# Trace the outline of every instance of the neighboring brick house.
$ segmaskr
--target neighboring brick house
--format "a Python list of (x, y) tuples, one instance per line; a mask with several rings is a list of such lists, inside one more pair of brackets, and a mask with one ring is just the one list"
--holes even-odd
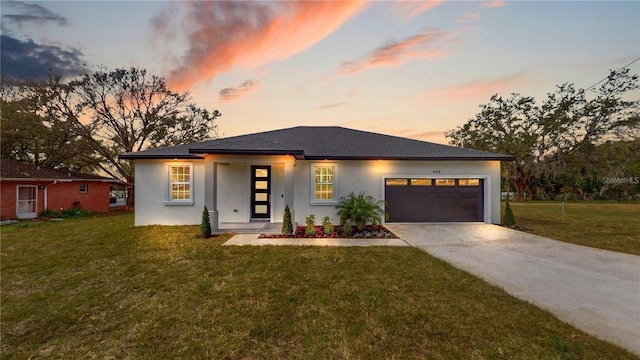
[(56, 211), (67, 209), (77, 202), (83, 210), (95, 212), (107, 212), (110, 208), (110, 187), (112, 183), (120, 183), (116, 180), (96, 175), (40, 167), (33, 165), (4, 160), (0, 162), (1, 172), (0, 177), (1, 211), (0, 216), (2, 220), (11, 219), (37, 218), (45, 208)]

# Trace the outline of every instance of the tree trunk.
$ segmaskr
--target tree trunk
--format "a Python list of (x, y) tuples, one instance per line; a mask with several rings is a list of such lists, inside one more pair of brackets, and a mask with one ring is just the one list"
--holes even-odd
[(127, 209), (130, 209), (135, 207), (135, 199), (134, 195), (135, 195), (134, 191), (135, 189), (134, 182), (134, 178), (130, 177), (126, 177), (126, 181), (127, 183), (126, 187), (127, 191), (127, 198), (126, 205)]

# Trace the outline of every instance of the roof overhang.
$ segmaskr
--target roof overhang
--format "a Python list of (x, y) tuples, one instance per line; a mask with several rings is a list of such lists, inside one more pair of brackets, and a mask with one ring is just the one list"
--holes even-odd
[(118, 158), (121, 159), (131, 160), (148, 159), (152, 160), (155, 159), (202, 159), (205, 157), (198, 155), (194, 154), (182, 155), (170, 155), (172, 156), (164, 155), (137, 155), (134, 153), (130, 153), (132, 154), (127, 154), (119, 155)]
[(515, 157), (504, 156), (502, 157), (430, 157), (399, 157), (377, 156), (305, 156), (304, 160), (380, 160), (403, 161), (515, 161)]
[(76, 178), (0, 178), (0, 181), (22, 181), (45, 182), (61, 182), (59, 183), (66, 182), (99, 182), (118, 183), (122, 183), (122, 180), (112, 179), (98, 179)]
[(188, 150), (189, 154), (173, 155), (139, 155), (135, 153), (123, 154), (118, 158), (135, 160), (140, 159), (159, 160), (163, 160), (181, 159), (185, 160), (204, 159), (204, 155), (252, 155), (257, 156), (280, 155), (289, 155), (294, 157), (298, 160), (382, 160), (405, 161), (515, 161), (515, 157), (507, 155), (495, 154), (495, 156), (462, 156), (458, 157), (454, 156), (445, 157), (431, 156), (409, 156), (405, 157), (401, 156), (372, 156), (322, 155), (306, 155), (304, 150), (276, 149), (218, 149), (192, 148)]

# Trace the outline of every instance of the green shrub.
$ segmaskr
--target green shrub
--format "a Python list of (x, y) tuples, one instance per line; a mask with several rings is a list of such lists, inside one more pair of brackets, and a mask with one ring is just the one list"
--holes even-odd
[(353, 233), (352, 232), (353, 229), (350, 221), (344, 218), (340, 225), (342, 227), (340, 228), (341, 232), (344, 236), (349, 236)]
[(377, 225), (381, 223), (383, 217), (388, 218), (387, 214), (381, 206), (386, 203), (381, 200), (376, 200), (373, 196), (365, 195), (365, 192), (360, 192), (358, 196), (355, 196), (353, 192), (346, 197), (341, 197), (339, 204), (336, 207), (340, 220), (341, 225), (344, 227), (345, 225), (349, 226), (354, 224), (358, 230), (361, 230), (369, 223), (373, 225)]
[(212, 231), (209, 214), (207, 207), (205, 206), (203, 210), (202, 215), (200, 229), (202, 237), (207, 238), (211, 237), (212, 235)]
[(308, 216), (305, 218), (306, 228), (305, 226), (305, 231), (308, 236), (314, 236), (315, 234), (315, 215), (314, 216), (313, 214)]
[(503, 221), (503, 225), (508, 226), (515, 226), (516, 224), (515, 218), (512, 210), (510, 206), (509, 202), (506, 202), (505, 213)]
[(322, 219), (322, 224), (325, 235), (330, 235), (333, 231), (334, 227), (330, 220), (329, 216), (324, 216)]
[(93, 214), (93, 213), (89, 211), (83, 210), (80, 208), (71, 207), (67, 209), (62, 211), (54, 211), (47, 208), (42, 211), (40, 215), (45, 218), (53, 219), (54, 218), (67, 218), (80, 217), (89, 216)]
[(283, 221), (282, 228), (282, 234), (287, 235), (292, 235), (293, 233), (293, 225), (291, 212), (289, 207), (286, 204), (284, 211)]
[(59, 212), (56, 212), (48, 208), (45, 208), (40, 215), (43, 217), (48, 218), (53, 218), (58, 217), (57, 214)]

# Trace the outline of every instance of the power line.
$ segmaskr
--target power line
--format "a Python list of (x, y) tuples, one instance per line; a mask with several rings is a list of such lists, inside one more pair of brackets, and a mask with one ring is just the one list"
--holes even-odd
[[(609, 78), (609, 76), (607, 76), (605, 77), (596, 83), (584, 90), (587, 91), (593, 88)], [(617, 71), (624, 69), (628, 67), (634, 63), (640, 60), (640, 57), (637, 58), (628, 64), (618, 69)]]

